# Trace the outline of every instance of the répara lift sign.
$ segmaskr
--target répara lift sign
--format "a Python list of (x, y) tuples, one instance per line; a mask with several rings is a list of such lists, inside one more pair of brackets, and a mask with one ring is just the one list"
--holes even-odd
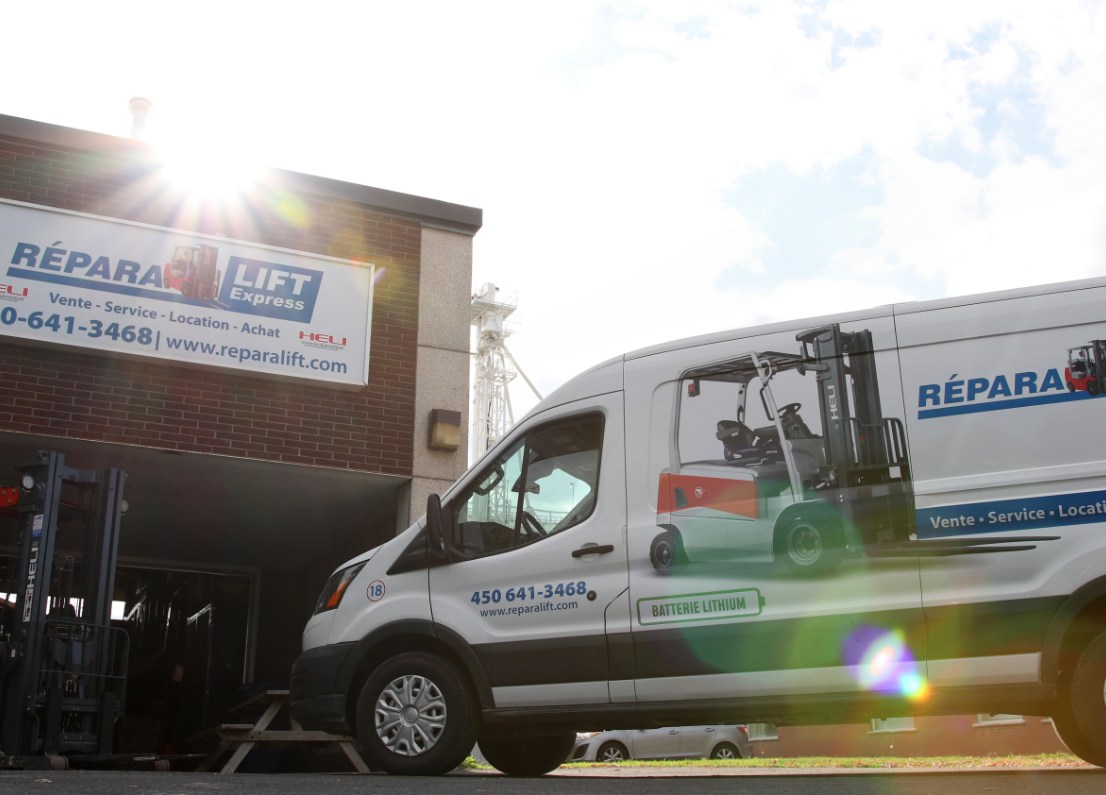
[(0, 334), (37, 342), (357, 386), (367, 385), (374, 266), (367, 264), (7, 201), (0, 201)]

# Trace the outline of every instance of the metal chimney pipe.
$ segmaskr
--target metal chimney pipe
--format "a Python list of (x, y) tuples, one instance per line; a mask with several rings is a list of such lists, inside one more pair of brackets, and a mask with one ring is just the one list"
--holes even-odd
[(135, 97), (130, 100), (129, 106), (132, 118), (131, 138), (141, 140), (143, 136), (145, 125), (150, 111), (153, 105), (152, 101), (143, 97)]

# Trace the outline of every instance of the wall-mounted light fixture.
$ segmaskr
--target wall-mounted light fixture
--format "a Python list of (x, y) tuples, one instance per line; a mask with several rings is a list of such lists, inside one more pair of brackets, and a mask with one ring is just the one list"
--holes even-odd
[(440, 409), (434, 409), (430, 411), (429, 447), (436, 450), (453, 451), (457, 450), (460, 444), (461, 416), (460, 412), (456, 411)]

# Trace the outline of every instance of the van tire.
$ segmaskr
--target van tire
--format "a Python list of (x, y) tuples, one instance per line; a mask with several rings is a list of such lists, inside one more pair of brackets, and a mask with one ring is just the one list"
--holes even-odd
[[(1095, 756), (1094, 744), (1087, 740), (1076, 725), (1074, 716), (1069, 706), (1058, 706), (1052, 709), (1051, 718), (1056, 735), (1071, 753), (1087, 761)], [(1067, 698), (1066, 694), (1061, 699)]]
[(508, 776), (521, 777), (541, 776), (555, 769), (567, 761), (575, 745), (577, 735), (571, 731), (541, 733), (513, 732), (488, 732), (480, 737), (479, 746), (482, 753), (490, 764)]
[(358, 698), (356, 708), (356, 730), (371, 768), (402, 775), (441, 775), (458, 767), (469, 754), (476, 741), (479, 714), (471, 684), (454, 666), (439, 657), (423, 652), (403, 652), (387, 659), (376, 667), (365, 681)]
[(1084, 647), (1072, 669), (1066, 690), (1070, 712), (1070, 724), (1067, 715), (1060, 715), (1061, 723), (1053, 722), (1060, 736), (1074, 753), (1086, 761), (1101, 767), (1106, 767), (1106, 632), (1101, 632)]
[(671, 530), (666, 530), (655, 537), (651, 543), (650, 550), (650, 560), (655, 570), (660, 573), (665, 574), (671, 573), (674, 567), (687, 563), (679, 533)]
[(839, 521), (828, 510), (806, 509), (782, 516), (775, 531), (774, 547), (777, 559), (782, 559), (791, 571), (798, 573), (812, 573), (829, 569), (837, 565), (843, 554), (843, 544)]

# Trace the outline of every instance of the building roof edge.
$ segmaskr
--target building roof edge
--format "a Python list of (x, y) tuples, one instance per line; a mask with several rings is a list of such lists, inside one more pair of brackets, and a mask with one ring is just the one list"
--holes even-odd
[[(483, 211), (477, 208), (325, 177), (269, 167), (266, 171), (268, 180), (288, 190), (329, 198), (347, 200), (393, 214), (414, 219), (429, 226), (474, 235), (481, 228)], [(87, 152), (98, 152), (152, 162), (157, 159), (153, 149), (147, 142), (0, 114), (0, 136), (46, 145)]]

